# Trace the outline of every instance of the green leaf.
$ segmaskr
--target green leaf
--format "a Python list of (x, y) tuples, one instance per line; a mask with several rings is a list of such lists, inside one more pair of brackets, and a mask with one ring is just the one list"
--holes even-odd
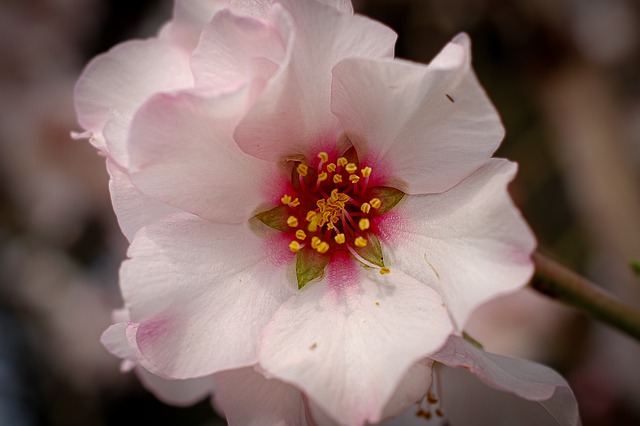
[(266, 225), (270, 227), (279, 231), (286, 232), (290, 232), (291, 230), (287, 223), (287, 220), (290, 215), (289, 207), (285, 205), (281, 205), (269, 210), (255, 215), (256, 218)]
[(325, 254), (321, 254), (312, 249), (307, 248), (299, 251), (296, 256), (296, 275), (299, 289), (301, 289), (308, 283), (313, 280), (322, 278), (324, 274), (324, 270), (329, 262), (330, 257)]
[(354, 247), (355, 252), (369, 262), (375, 265), (381, 267), (385, 267), (380, 243), (376, 235), (371, 233), (366, 236), (367, 241), (367, 245), (364, 247)]
[(405, 194), (401, 191), (394, 188), (381, 186), (372, 188), (368, 191), (368, 195), (372, 198), (379, 198), (381, 201), (381, 206), (376, 212), (380, 215), (386, 213), (395, 207), (401, 200)]

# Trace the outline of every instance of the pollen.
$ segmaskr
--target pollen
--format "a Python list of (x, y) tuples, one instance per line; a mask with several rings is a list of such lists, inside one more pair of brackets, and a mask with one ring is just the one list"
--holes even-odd
[(357, 165), (353, 163), (349, 163), (345, 166), (345, 170), (349, 173), (352, 174), (356, 172), (357, 170)]
[(289, 248), (292, 252), (297, 253), (301, 248), (301, 244), (300, 246), (299, 242), (294, 240), (289, 244)]
[(292, 200), (291, 196), (290, 196), (286, 194), (281, 198), (281, 202), (286, 205), (288, 205)]
[(356, 175), (350, 175), (349, 178), (350, 182), (355, 184), (356, 183), (360, 180), (360, 177)]
[(343, 167), (347, 165), (348, 164), (348, 160), (344, 157), (340, 157), (339, 159), (338, 157), (337, 164), (339, 166), (343, 166)]
[(300, 163), (297, 167), (297, 169), (296, 169), (299, 175), (304, 177), (307, 176), (308, 172), (308, 166), (304, 164)]
[(294, 216), (289, 216), (287, 220), (287, 225), (291, 227), (297, 227), (299, 223), (298, 224), (298, 219)]
[(318, 182), (320, 182), (324, 181), (328, 179), (328, 175), (327, 172), (321, 172), (318, 176)]
[(328, 243), (326, 242), (321, 242), (316, 249), (318, 253), (322, 254), (326, 253), (329, 249), (330, 247)]
[(371, 206), (370, 204), (365, 202), (361, 205), (360, 209), (363, 213), (367, 214), (370, 212)]
[(354, 242), (357, 247), (363, 248), (367, 246), (367, 240), (364, 238), (360, 236), (356, 238)]
[(317, 214), (315, 211), (309, 211), (306, 216), (306, 220), (310, 222), (312, 221)]
[(361, 218), (358, 223), (358, 228), (359, 226), (360, 230), (364, 231), (370, 228), (370, 220), (366, 218)]
[(372, 171), (371, 167), (368, 167), (368, 166), (361, 169), (361, 173), (364, 178), (365, 176), (365, 178), (370, 176)]
[(329, 163), (327, 166), (327, 171), (331, 173), (336, 171), (337, 167), (335, 163)]
[(312, 236), (311, 246), (312, 248), (317, 250), (317, 249), (321, 242), (322, 242), (320, 238), (316, 236), (314, 236), (313, 238)]
[(296, 207), (300, 205), (300, 202), (298, 198), (296, 198), (288, 204), (290, 205), (288, 206), (292, 207)]
[(318, 156), (323, 163), (326, 163), (328, 160), (328, 154), (325, 152), (322, 152), (318, 153)]
[(342, 175), (337, 174), (333, 176), (333, 183), (336, 184), (341, 183), (342, 181)]
[(297, 230), (295, 234), (296, 238), (300, 240), (304, 240), (306, 237), (306, 233), (302, 230)]
[(379, 272), (380, 272), (381, 275), (389, 274), (391, 272), (389, 268), (387, 267), (382, 267)]
[(378, 198), (374, 198), (370, 200), (369, 203), (374, 209), (379, 209), (381, 206), (381, 200)]
[(346, 240), (345, 234), (343, 233), (338, 233), (334, 238), (334, 239), (337, 244), (344, 244)]

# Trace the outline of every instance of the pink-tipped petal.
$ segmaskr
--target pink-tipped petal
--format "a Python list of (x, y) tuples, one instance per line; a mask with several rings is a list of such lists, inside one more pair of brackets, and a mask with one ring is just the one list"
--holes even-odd
[(129, 142), (131, 180), (143, 193), (167, 204), (211, 221), (230, 223), (244, 223), (256, 213), (259, 207), (281, 196), (278, 181), (286, 182), (279, 165), (256, 159), (242, 152), (233, 141), (231, 134), (246, 101), (246, 90), (240, 89), (229, 93), (210, 96), (186, 93), (156, 96), (141, 108), (131, 126)]
[(452, 329), (450, 320), (437, 294), (397, 269), (384, 276), (370, 270), (361, 270), (358, 284), (343, 286), (328, 279), (307, 285), (280, 308), (264, 331), (260, 348), (260, 363), (268, 373), (301, 389), (309, 399), (334, 420), (349, 425), (363, 425), (366, 421), (377, 422), (382, 418), (385, 407), (405, 374), (413, 364), (438, 349)]
[(418, 280), (431, 286), (441, 295), (459, 330), (463, 327), (470, 314), (478, 305), (500, 294), (516, 290), (527, 283), (533, 272), (533, 266), (530, 256), (535, 247), (535, 238), (511, 200), (506, 187), (516, 173), (516, 164), (500, 159), (491, 159), (481, 168), (458, 185), (441, 194), (413, 196), (406, 196), (389, 215), (391, 219), (381, 221), (379, 234), (387, 264), (395, 267)]
[(539, 402), (555, 421), (558, 425), (576, 425), (580, 423), (577, 403), (566, 381), (555, 371), (545, 366), (529, 361), (506, 357), (486, 352), (475, 347), (458, 336), (451, 336), (441, 350), (431, 357), (435, 360), (450, 367), (467, 369), (488, 386), (501, 391), (512, 393), (527, 400)]
[(387, 57), (392, 55), (396, 36), (390, 29), (365, 17), (338, 12), (335, 8), (316, 1), (280, 0), (272, 9), (284, 8), (292, 17), (295, 28), (294, 43), (288, 50), (288, 57), (236, 131), (235, 137), (242, 149), (251, 155), (268, 160), (278, 160), (290, 155), (301, 154), (307, 155), (313, 146), (335, 143), (339, 128), (337, 118), (330, 112), (331, 70), (336, 63), (347, 57)]
[(372, 164), (379, 165), (389, 179), (388, 184), (410, 194), (439, 193), (452, 187), (481, 166), (494, 152), (504, 136), (504, 130), (498, 115), (484, 91), (479, 84), (470, 66), (470, 50), (468, 37), (461, 35), (448, 44), (428, 66), (395, 60), (346, 59), (333, 69), (332, 108), (360, 156)]
[(131, 259), (124, 262), (121, 271), (121, 286), (126, 305), (131, 313), (130, 344), (135, 346), (137, 361), (148, 370), (163, 377), (181, 379), (203, 376), (227, 369), (251, 365), (257, 361), (257, 347), (261, 330), (277, 309), (294, 291), (289, 284), (289, 265), (294, 259), (286, 247), (282, 251), (274, 250), (271, 230), (254, 229), (247, 224), (235, 225), (213, 224), (188, 214), (178, 214), (166, 218), (142, 229), (136, 235), (128, 254)]
[(224, 371), (215, 375), (218, 388), (214, 396), (216, 404), (224, 413), (230, 426), (261, 426), (265, 425), (282, 426), (300, 426), (304, 417), (301, 393), (294, 387), (275, 379), (268, 379), (251, 367), (233, 370)]

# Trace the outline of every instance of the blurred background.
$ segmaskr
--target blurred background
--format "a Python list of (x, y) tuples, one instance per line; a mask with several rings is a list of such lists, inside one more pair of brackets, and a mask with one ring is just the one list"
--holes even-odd
[[(110, 323), (110, 311), (122, 304), (117, 287), (118, 268), (127, 248), (110, 205), (104, 161), (87, 142), (71, 140), (69, 131), (78, 130), (71, 96), (74, 84), (87, 60), (126, 39), (150, 37), (171, 14), (171, 0), (3, 0), (0, 4), (0, 425), (222, 425), (206, 401), (189, 408), (166, 407), (143, 390), (133, 375), (119, 373), (118, 362), (99, 344), (99, 336)], [(640, 2), (632, 0), (356, 0), (356, 11), (386, 23), (398, 32), (397, 56), (427, 63), (450, 38), (462, 30), (471, 34), (476, 72), (501, 114), (508, 134), (497, 155), (519, 162), (520, 172), (510, 190), (537, 235), (540, 247), (633, 305), (640, 308), (640, 277), (633, 275), (628, 261), (640, 258)], [(577, 396), (585, 425), (640, 425), (640, 343), (526, 289), (483, 306), (471, 322), (468, 331), (490, 351), (540, 361), (557, 369), (569, 380)]]

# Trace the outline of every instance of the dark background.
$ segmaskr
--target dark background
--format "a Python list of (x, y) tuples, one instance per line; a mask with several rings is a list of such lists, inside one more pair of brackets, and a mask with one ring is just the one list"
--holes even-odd
[[(4, 0), (0, 5), (0, 425), (221, 425), (206, 401), (189, 408), (165, 407), (142, 389), (133, 375), (118, 373), (118, 362), (99, 345), (99, 334), (110, 324), (110, 311), (122, 304), (117, 288), (117, 270), (127, 247), (110, 206), (104, 162), (87, 143), (70, 140), (69, 131), (78, 129), (72, 104), (72, 87), (87, 60), (126, 39), (152, 36), (171, 13), (170, 1), (135, 0)], [(502, 116), (508, 134), (497, 155), (518, 161), (521, 170), (510, 190), (537, 235), (541, 247), (635, 306), (640, 306), (640, 279), (632, 274), (628, 261), (640, 258), (640, 3), (633, 0), (357, 0), (355, 10), (385, 23), (399, 32), (396, 56), (427, 63), (450, 38), (462, 30), (471, 34), (476, 72)], [(579, 400), (585, 425), (640, 425), (640, 344), (526, 289), (481, 308), (468, 330), (491, 351), (537, 360), (553, 366), (568, 378)]]

